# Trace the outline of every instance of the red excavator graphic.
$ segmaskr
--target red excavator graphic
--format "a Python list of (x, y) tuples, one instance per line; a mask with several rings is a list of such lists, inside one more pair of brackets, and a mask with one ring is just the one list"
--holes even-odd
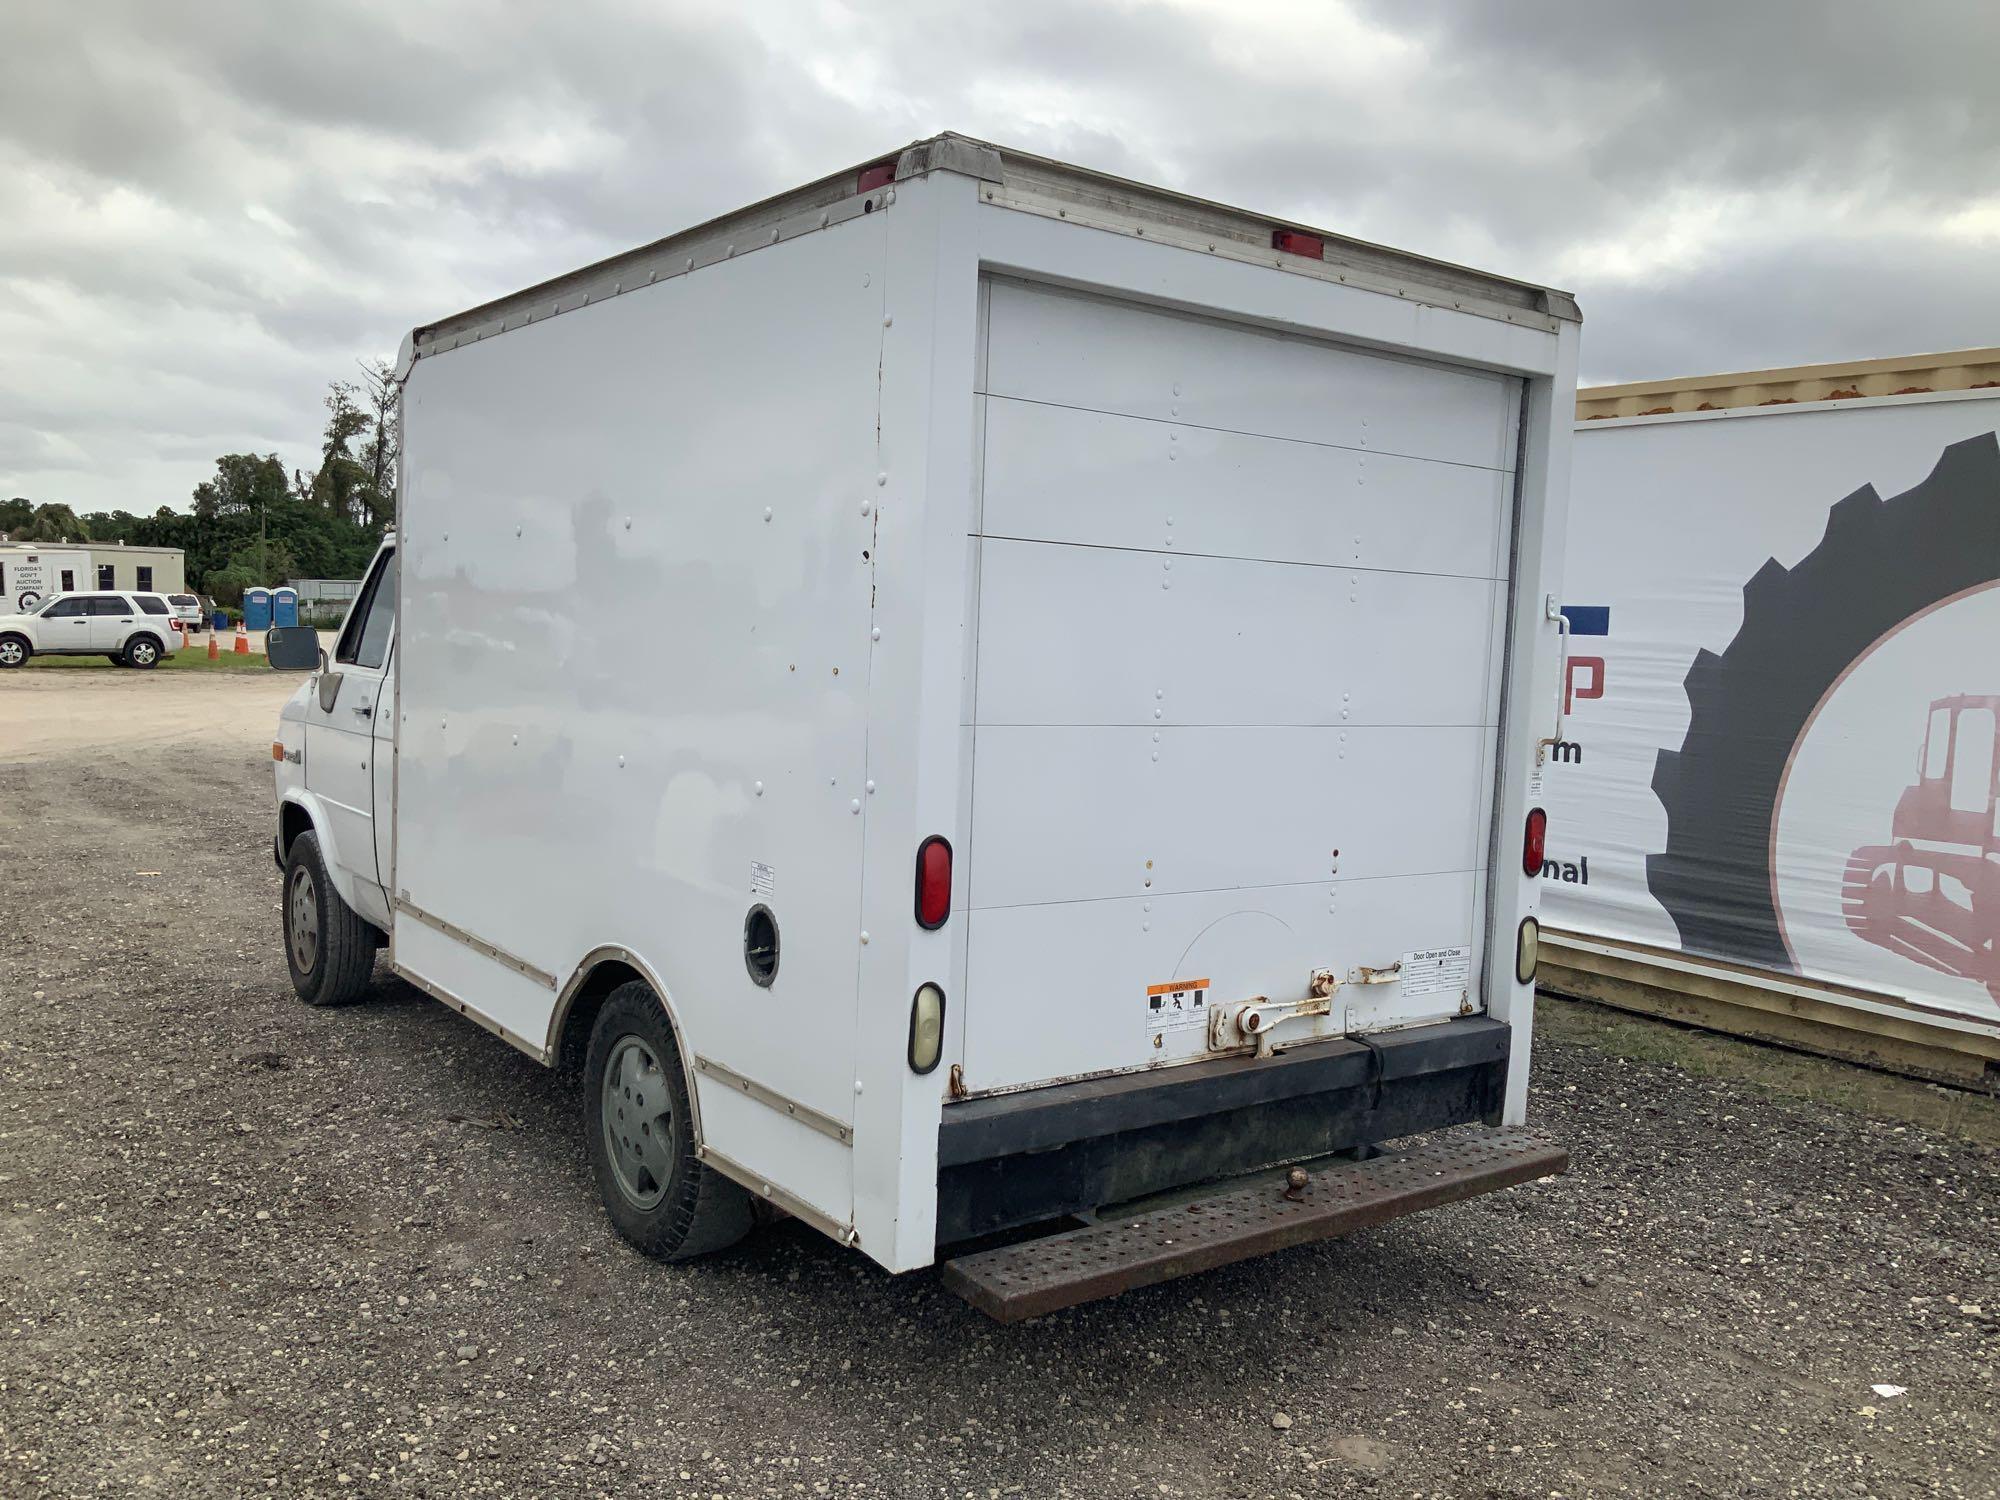
[(1979, 981), (2000, 1002), (2000, 763), (2000, 696), (1960, 695), (1932, 702), (1915, 784), (1900, 794), (1892, 822), (1890, 844), (1862, 847), (1850, 856), (1842, 886), (1846, 925), (1864, 939), (1947, 974)]

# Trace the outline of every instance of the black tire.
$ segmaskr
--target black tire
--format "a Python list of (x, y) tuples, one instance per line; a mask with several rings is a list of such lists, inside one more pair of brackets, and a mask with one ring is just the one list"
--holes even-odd
[[(309, 831), (295, 837), (285, 862), (281, 901), (285, 955), (292, 982), (301, 1001), (319, 1008), (346, 1005), (362, 997), (370, 986), (377, 945), (376, 930), (351, 910), (337, 893), (329, 879), (316, 835)], [(309, 911), (315, 924), (308, 942), (302, 920)]]
[(33, 650), (27, 638), (17, 633), (11, 632), (0, 636), (0, 669), (9, 669), (24, 666), (33, 654)]
[(1691, 718), (1682, 749), (1658, 752), (1652, 786), (1669, 818), (1666, 849), (1647, 858), (1648, 890), (1672, 918), (1686, 950), (1783, 971), (1794, 971), (1771, 892), (1770, 847), (1782, 779), (1795, 745), (1822, 699), (1860, 656), (1910, 617), (1957, 594), (2000, 580), (2000, 441), (1991, 433), (1948, 445), (1925, 480), (1886, 502), (1868, 485), (1832, 505), (1820, 545), (1789, 571), (1771, 558), (1743, 588), (1744, 623), (1722, 655), (1700, 650), (1684, 680)]
[[(583, 1113), (587, 1153), (606, 1213), (620, 1234), (642, 1252), (666, 1261), (683, 1261), (724, 1249), (740, 1241), (753, 1225), (752, 1201), (743, 1188), (696, 1160), (684, 1065), (665, 1012), (649, 985), (635, 979), (608, 995), (592, 1029), (583, 1078)], [(628, 1072), (639, 1061), (652, 1065)], [(609, 1077), (615, 1060), (621, 1071)]]
[(124, 647), (123, 662), (133, 668), (149, 670), (156, 666), (163, 652), (162, 644), (154, 636), (142, 634), (130, 638)]

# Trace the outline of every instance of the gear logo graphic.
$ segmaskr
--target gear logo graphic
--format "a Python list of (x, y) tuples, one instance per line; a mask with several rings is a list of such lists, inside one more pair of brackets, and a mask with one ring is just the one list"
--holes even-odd
[(1666, 848), (1646, 858), (1647, 888), (1675, 922), (1684, 950), (1786, 972), (1797, 971), (1779, 915), (1773, 880), (1774, 828), (1787, 765), (1820, 704), (1856, 662), (1907, 621), (1955, 597), (2000, 581), (2000, 438), (1988, 433), (1947, 446), (1925, 480), (1886, 501), (1867, 485), (1832, 506), (1820, 545), (1789, 570), (1771, 558), (1743, 588), (1743, 624), (1724, 652), (1699, 651), (1683, 682), (1691, 714), (1683, 745), (1658, 753), (1651, 785), (1669, 819)]

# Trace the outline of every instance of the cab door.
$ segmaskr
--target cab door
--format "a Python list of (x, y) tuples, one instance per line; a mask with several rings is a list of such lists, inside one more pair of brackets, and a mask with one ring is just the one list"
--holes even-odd
[[(378, 888), (385, 872), (378, 869), (375, 844), (377, 715), (389, 713), (382, 688), (394, 628), (397, 594), (396, 554), (392, 547), (380, 552), (341, 632), (330, 663), (318, 677), (305, 728), (305, 769), (308, 786), (321, 803), (336, 848), (326, 853), (359, 880)], [(391, 770), (385, 753), (380, 769), (385, 778)]]

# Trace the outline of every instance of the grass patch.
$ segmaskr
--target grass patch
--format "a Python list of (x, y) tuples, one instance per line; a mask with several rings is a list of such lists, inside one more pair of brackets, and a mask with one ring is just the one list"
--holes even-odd
[(1553, 1041), (1585, 1045), (1614, 1056), (1672, 1067), (1693, 1075), (1726, 1079), (1780, 1098), (1831, 1106), (1876, 1119), (1906, 1124), (2000, 1148), (2000, 1099), (1884, 1072), (1860, 1065), (1639, 1015), (1589, 1002), (1544, 994), (1537, 996), (1536, 1025), (1539, 1034)]
[[(263, 653), (237, 654), (225, 647), (215, 660), (208, 659), (205, 636), (198, 645), (189, 646), (170, 656), (163, 656), (154, 670), (165, 672), (261, 672), (271, 670)], [(30, 658), (22, 670), (121, 670), (104, 656), (37, 655)]]

